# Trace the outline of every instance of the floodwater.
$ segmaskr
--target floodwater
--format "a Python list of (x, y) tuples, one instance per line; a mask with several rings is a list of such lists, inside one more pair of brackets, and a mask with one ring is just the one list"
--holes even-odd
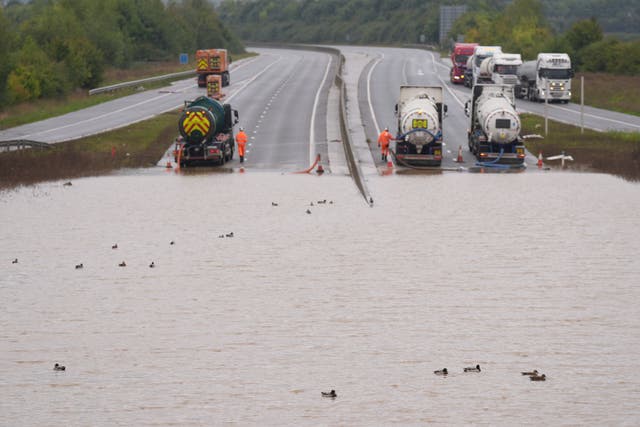
[[(293, 175), (270, 172), (175, 174), (156, 169), (74, 181), (69, 188), (56, 181), (0, 194), (0, 262), (0, 424), (8, 426), (113, 425), (470, 425), (638, 425), (640, 421), (640, 262), (640, 186), (608, 175), (568, 173), (398, 175), (367, 178), (376, 203), (370, 209), (349, 177)], [(534, 368), (547, 375), (547, 382), (531, 382), (519, 373)], [(478, 364), (483, 372), (462, 374), (463, 367)], [(321, 398), (320, 391), (336, 390), (338, 399)], [(451, 375), (439, 378), (432, 371), (446, 367)], [(55, 362), (66, 365), (66, 372), (53, 372)]]

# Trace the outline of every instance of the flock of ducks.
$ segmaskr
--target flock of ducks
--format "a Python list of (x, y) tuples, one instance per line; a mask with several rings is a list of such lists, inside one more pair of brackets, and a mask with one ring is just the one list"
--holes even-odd
[[(533, 371), (525, 372), (520, 372), (524, 376), (528, 376), (531, 381), (546, 381), (546, 374), (540, 374), (535, 368)], [(467, 367), (463, 368), (463, 372), (467, 373), (472, 372), (482, 372), (479, 364), (475, 365), (477, 366), (471, 367)], [(322, 397), (325, 397), (335, 399), (337, 395), (334, 389), (329, 392), (321, 392)], [(435, 375), (443, 376), (447, 376), (450, 372), (446, 368), (434, 371)]]
[[(331, 204), (335, 203), (331, 200), (327, 201), (327, 199), (322, 199), (324, 200), (318, 200), (315, 205), (314, 202), (310, 202), (309, 206), (314, 206), (324, 204)], [(279, 206), (279, 203), (272, 201), (271, 204), (274, 208), (275, 207)], [(312, 213), (310, 209), (306, 209), (306, 214), (310, 214)]]
[[(75, 269), (83, 269), (84, 267), (83, 263), (80, 263), (75, 265)], [(126, 267), (127, 265), (125, 261), (124, 260), (117, 265), (120, 267)], [(156, 266), (154, 261), (153, 261), (149, 264), (149, 268), (155, 268), (155, 265)], [(12, 264), (18, 264), (18, 258), (14, 258), (16, 259), (12, 260)], [(112, 249), (118, 249), (118, 245), (116, 242), (113, 246), (112, 244)], [(233, 232), (226, 234), (226, 237), (233, 237)], [(174, 245), (176, 241), (172, 241), (168, 244), (173, 245)], [(225, 237), (225, 235), (222, 235), (218, 237)]]
[[(540, 374), (535, 368), (533, 371), (525, 372), (520, 372), (524, 376), (528, 376), (531, 381), (546, 381), (546, 374)], [(482, 372), (479, 364), (474, 367), (465, 367), (462, 371), (466, 373), (471, 372)], [(434, 371), (435, 375), (445, 376), (449, 374), (447, 368), (442, 368), (444, 369)]]

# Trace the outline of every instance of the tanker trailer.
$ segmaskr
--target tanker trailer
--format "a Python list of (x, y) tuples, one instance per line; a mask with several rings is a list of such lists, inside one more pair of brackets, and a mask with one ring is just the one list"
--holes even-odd
[(469, 148), (479, 161), (486, 165), (495, 164), (501, 164), (522, 165), (525, 157), (525, 148), (520, 134), (521, 124), (519, 116), (515, 109), (514, 86), (510, 85), (500, 85), (489, 84), (473, 86), (472, 99), (465, 104), (465, 114), (470, 117), (470, 127), (468, 131), (468, 138)]
[(399, 101), (396, 107), (397, 125), (396, 147), (395, 156), (400, 164), (431, 166), (440, 166), (442, 158), (442, 126), (443, 112), (446, 112), (446, 108), (443, 104), (443, 92), (441, 87), (423, 86), (401, 86)]
[(234, 142), (233, 127), (238, 121), (238, 110), (233, 110), (229, 104), (223, 104), (212, 98), (202, 96), (192, 101), (185, 101), (185, 108), (178, 122), (178, 128), (181, 136), (176, 145), (175, 160), (181, 167), (202, 164), (222, 164), (232, 159), (234, 150)]

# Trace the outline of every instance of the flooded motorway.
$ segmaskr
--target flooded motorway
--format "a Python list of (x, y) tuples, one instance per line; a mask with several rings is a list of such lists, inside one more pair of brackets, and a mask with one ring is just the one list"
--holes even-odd
[[(108, 425), (506, 425), (636, 425), (640, 419), (640, 370), (639, 241), (640, 186), (611, 176), (579, 173), (461, 174), (368, 176), (367, 184), (375, 200), (369, 208), (349, 177), (338, 175), (310, 176), (268, 171), (178, 174), (155, 168), (73, 181), (72, 187), (56, 182), (0, 193), (2, 274), (0, 278), (0, 424), (9, 426)], [(533, 382), (519, 373), (535, 369), (547, 375), (547, 382)], [(463, 373), (463, 367), (481, 365), (481, 373)], [(336, 389), (337, 399), (322, 398), (320, 392)], [(435, 376), (432, 371), (447, 367), (449, 376)], [(66, 366), (66, 372), (52, 371), (55, 362)]]

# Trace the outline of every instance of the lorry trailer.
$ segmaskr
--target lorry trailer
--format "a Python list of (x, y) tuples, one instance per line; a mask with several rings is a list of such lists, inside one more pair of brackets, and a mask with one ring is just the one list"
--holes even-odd
[(442, 127), (443, 115), (447, 108), (443, 103), (443, 91), (441, 87), (429, 86), (401, 86), (399, 100), (396, 106), (397, 126), (396, 146), (395, 157), (400, 164), (423, 166), (440, 166), (442, 159), (442, 144), (443, 140)]
[(520, 134), (521, 128), (521, 122), (515, 107), (514, 85), (478, 84), (472, 88), (472, 99), (465, 104), (465, 113), (470, 119), (470, 126), (468, 132), (468, 142), (470, 151), (475, 155), (478, 160), (486, 165), (499, 164), (523, 165), (525, 157), (525, 148)]
[(502, 53), (502, 49), (501, 46), (475, 46), (474, 52), (467, 65), (465, 80), (465, 86), (471, 87), (478, 83), (479, 80), (485, 79), (489, 77), (480, 74), (480, 66), (485, 59), (497, 53)]
[(497, 53), (485, 59), (480, 66), (480, 77), (478, 81), (480, 83), (485, 83), (504, 84), (515, 85), (519, 83), (517, 73), (522, 61), (520, 54), (506, 53)]
[(222, 165), (233, 158), (234, 146), (233, 126), (237, 123), (239, 118), (237, 110), (233, 110), (229, 104), (224, 104), (212, 98), (202, 96), (192, 101), (185, 101), (185, 108), (178, 121), (178, 129), (181, 136), (178, 138), (174, 152), (175, 160), (181, 167), (188, 166), (217, 164)]

